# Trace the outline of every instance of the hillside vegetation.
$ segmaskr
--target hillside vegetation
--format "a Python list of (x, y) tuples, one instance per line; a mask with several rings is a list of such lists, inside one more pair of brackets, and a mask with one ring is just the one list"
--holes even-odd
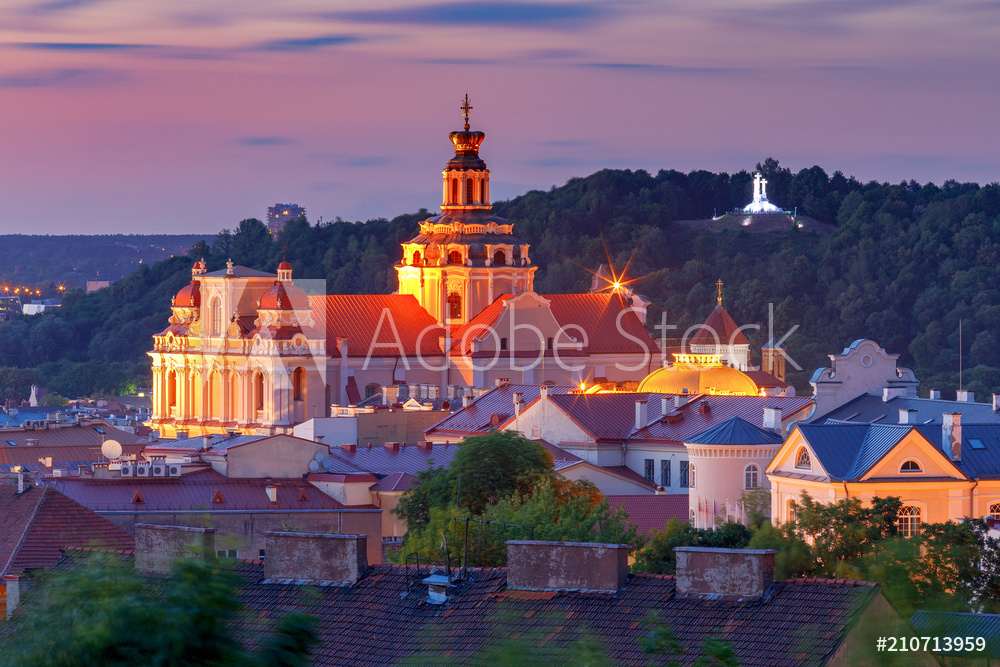
[[(764, 233), (681, 224), (742, 206), (749, 198), (752, 175), (699, 172), (604, 170), (546, 192), (534, 191), (494, 206), (495, 212), (515, 224), (515, 234), (531, 245), (532, 258), (540, 265), (535, 288), (541, 293), (577, 292), (590, 288), (590, 271), (609, 262), (655, 303), (649, 319), (679, 326), (678, 338), (687, 326), (702, 322), (714, 305), (714, 281), (725, 281), (725, 305), (738, 323), (763, 325), (750, 339), (755, 348), (768, 339), (768, 306), (773, 306), (775, 335), (799, 325), (786, 341), (791, 357), (803, 368), (789, 377), (803, 393), (813, 370), (856, 338), (871, 337), (914, 369), (925, 391), (932, 386), (953, 391), (958, 385), (960, 320), (965, 386), (983, 396), (1000, 388), (1000, 187), (948, 181), (942, 185), (864, 183), (815, 167), (793, 174), (770, 158), (758, 166), (768, 180), (769, 200), (822, 223), (823, 234), (793, 227)], [(0, 381), (8, 395), (25, 396), (27, 375), (66, 396), (148, 383), (147, 351), (153, 333), (166, 327), (171, 296), (189, 279), (190, 258), (174, 258), (143, 268), (96, 295), (69, 294), (62, 312), (21, 319), (0, 326), (0, 365), (22, 370), (0, 369)], [(417, 234), (418, 222), (431, 214), (425, 211), (362, 223), (338, 221), (313, 226), (300, 219), (273, 239), (258, 220), (244, 220), (232, 231), (224, 230), (203, 252), (211, 270), (222, 268), (228, 256), (240, 264), (272, 271), (286, 255), (297, 278), (323, 278), (332, 293), (389, 293), (396, 289), (394, 265), (400, 255), (399, 243)]]

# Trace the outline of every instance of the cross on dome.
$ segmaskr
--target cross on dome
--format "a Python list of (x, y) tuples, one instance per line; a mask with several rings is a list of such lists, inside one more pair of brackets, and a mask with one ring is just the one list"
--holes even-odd
[(464, 130), (468, 131), (470, 129), (469, 120), (470, 112), (473, 108), (470, 102), (470, 98), (466, 92), (463, 103), (460, 108), (463, 112), (465, 122), (464, 126)]

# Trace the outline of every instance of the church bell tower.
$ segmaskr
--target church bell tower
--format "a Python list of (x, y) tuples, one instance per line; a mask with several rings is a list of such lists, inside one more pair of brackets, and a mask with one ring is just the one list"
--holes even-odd
[(456, 152), (443, 171), (443, 197), (440, 214), (420, 223), (420, 235), (402, 244), (403, 258), (396, 266), (400, 294), (412, 294), (424, 308), (443, 325), (459, 325), (471, 320), (502, 294), (516, 294), (533, 290), (533, 276), (537, 268), (529, 259), (529, 245), (512, 236), (512, 224), (492, 214), (490, 199), (490, 171), (478, 153), (485, 136), (483, 132), (470, 130), (469, 113), (472, 108), (467, 94), (461, 107), (465, 121), (463, 130), (451, 132), (449, 136)]

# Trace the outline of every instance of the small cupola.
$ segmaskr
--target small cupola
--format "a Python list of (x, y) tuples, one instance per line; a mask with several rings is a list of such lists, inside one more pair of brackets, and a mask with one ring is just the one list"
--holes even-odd
[(282, 261), (279, 265), (277, 270), (278, 282), (291, 282), (292, 278), (292, 265), (286, 261)]

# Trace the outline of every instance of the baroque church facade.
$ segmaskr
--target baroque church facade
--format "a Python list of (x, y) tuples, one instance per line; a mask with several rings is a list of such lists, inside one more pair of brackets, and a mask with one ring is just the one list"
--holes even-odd
[(294, 424), (331, 414), (331, 406), (353, 405), (378, 392), (389, 398), (395, 385), (424, 385), (423, 396), (456, 399), (502, 382), (559, 385), (638, 380), (659, 367), (660, 348), (645, 328), (645, 300), (626, 290), (546, 295), (534, 293), (535, 266), (527, 243), (514, 236), (513, 224), (492, 214), (489, 169), (478, 153), (486, 134), (470, 130), (466, 98), (464, 129), (449, 134), (455, 153), (444, 168), (441, 213), (421, 223), (418, 235), (402, 244), (397, 293), (388, 295), (344, 295), (308, 294), (292, 280), (292, 267), (284, 261), (273, 274), (227, 263), (227, 268), (209, 273), (201, 259), (193, 266), (191, 282), (174, 297), (169, 327), (154, 336), (152, 362), (154, 399), (150, 426), (166, 437), (232, 432), (249, 433), (290, 432)]

